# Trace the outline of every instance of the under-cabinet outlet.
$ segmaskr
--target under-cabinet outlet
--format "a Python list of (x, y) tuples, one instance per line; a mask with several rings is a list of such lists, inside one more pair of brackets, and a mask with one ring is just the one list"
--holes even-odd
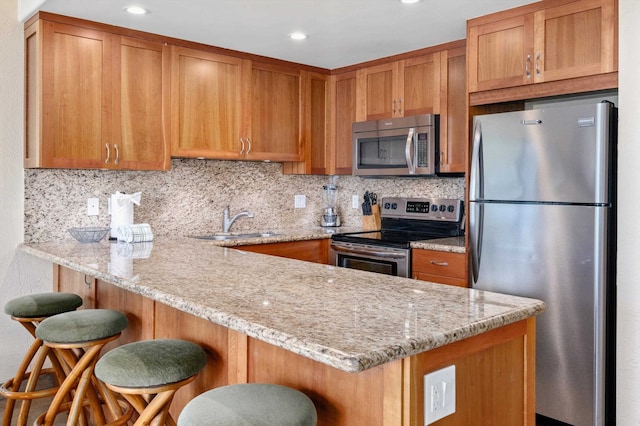
[(425, 426), (433, 423), (451, 414), (455, 413), (456, 401), (455, 382), (455, 365), (454, 365), (429, 373), (424, 376), (424, 391), (425, 399), (424, 403), (425, 419)]
[(99, 199), (97, 198), (88, 198), (87, 201), (87, 215), (91, 216), (95, 216), (99, 215)]
[(295, 208), (306, 208), (306, 196), (304, 195), (295, 195), (294, 201), (295, 203)]
[(357, 195), (352, 195), (352, 208), (355, 209), (359, 208), (359, 196)]

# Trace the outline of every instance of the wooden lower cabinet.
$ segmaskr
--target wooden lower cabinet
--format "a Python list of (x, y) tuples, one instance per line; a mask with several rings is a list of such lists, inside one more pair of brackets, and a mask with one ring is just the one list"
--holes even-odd
[(122, 310), (130, 320), (127, 332), (118, 342), (151, 338), (178, 338), (192, 341), (202, 346), (207, 354), (207, 364), (196, 380), (178, 391), (172, 403), (171, 412), (175, 419), (190, 400), (205, 391), (228, 384), (254, 382), (279, 384), (299, 389), (311, 398), (317, 410), (320, 426), (364, 425), (371, 426), (416, 426), (424, 424), (424, 375), (454, 364), (456, 369), (456, 412), (438, 421), (439, 426), (466, 426), (476, 424), (516, 425), (535, 426), (535, 317), (530, 318), (419, 354), (384, 364), (359, 373), (348, 373), (253, 338), (102, 281), (96, 281), (78, 272), (54, 266), (54, 287), (55, 291), (72, 291), (89, 290), (88, 302), (94, 288), (96, 307)]
[(328, 249), (329, 239), (320, 239), (318, 240), (312, 240), (288, 242), (265, 244), (248, 245), (237, 247), (237, 249), (247, 251), (294, 259), (324, 264), (328, 264)]
[(421, 249), (412, 249), (412, 278), (421, 280), (464, 287), (467, 287), (467, 280), (466, 255), (463, 253), (455, 253)]

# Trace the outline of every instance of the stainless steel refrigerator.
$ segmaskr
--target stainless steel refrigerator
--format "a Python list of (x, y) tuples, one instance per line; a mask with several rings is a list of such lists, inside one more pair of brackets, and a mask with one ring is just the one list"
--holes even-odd
[(615, 370), (615, 259), (616, 147), (617, 109), (609, 102), (588, 105), (547, 107), (543, 109), (475, 116), (469, 195), (469, 224), (472, 288), (537, 298), (546, 302), (547, 310), (537, 317), (536, 368), (536, 410), (542, 423), (549, 418), (577, 426), (615, 424), (614, 384)]

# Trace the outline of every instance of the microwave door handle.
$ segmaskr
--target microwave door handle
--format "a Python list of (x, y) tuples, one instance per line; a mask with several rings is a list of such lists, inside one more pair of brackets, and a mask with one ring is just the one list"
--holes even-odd
[(415, 129), (410, 127), (405, 147), (405, 154), (407, 165), (409, 170), (409, 174), (415, 174), (415, 165), (412, 158), (412, 154), (411, 150), (412, 144), (414, 137)]

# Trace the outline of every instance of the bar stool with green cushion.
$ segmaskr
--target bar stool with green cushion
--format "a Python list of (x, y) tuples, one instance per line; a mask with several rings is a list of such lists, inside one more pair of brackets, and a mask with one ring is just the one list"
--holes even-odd
[(284, 386), (272, 384), (238, 384), (225, 386), (208, 391), (198, 396), (189, 402), (182, 411), (178, 419), (178, 426), (270, 426), (274, 425), (283, 426), (315, 426), (317, 422), (317, 412), (310, 398), (300, 391)]
[[(15, 375), (0, 386), (0, 395), (7, 399), (3, 417), (3, 425), (10, 425), (17, 400), (22, 400), (17, 422), (19, 426), (26, 425), (32, 400), (53, 396), (64, 379), (65, 374), (58, 360), (47, 346), (43, 346), (42, 340), (37, 338), (35, 334), (36, 327), (45, 319), (53, 315), (76, 310), (83, 302), (81, 297), (72, 293), (49, 292), (26, 295), (12, 299), (4, 306), (4, 312), (14, 320), (22, 324), (35, 339), (29, 348), (17, 370)], [(54, 386), (36, 390), (39, 378), (46, 374), (53, 374)], [(47, 358), (51, 361), (51, 368), (42, 368)], [(20, 391), (20, 386), (26, 381), (24, 389)]]
[(188, 341), (176, 339), (155, 339), (125, 344), (106, 353), (98, 362), (95, 369), (96, 377), (110, 389), (120, 394), (132, 405), (139, 415), (135, 425), (159, 425), (164, 424), (175, 425), (175, 421), (168, 412), (175, 393), (179, 388), (193, 381), (206, 363), (206, 352), (198, 345)]
[[(128, 324), (126, 316), (120, 312), (106, 309), (87, 309), (55, 315), (42, 321), (36, 329), (36, 336), (43, 340), (45, 346), (53, 348), (67, 373), (66, 377), (52, 401), (47, 412), (39, 416), (34, 424), (51, 426), (60, 412), (68, 411), (67, 426), (85, 424), (89, 422), (100, 425), (106, 422), (102, 406), (103, 402), (108, 405), (111, 416), (121, 415), (122, 411), (114, 398), (104, 391), (93, 374), (98, 357), (104, 345), (118, 338)], [(66, 395), (73, 393), (73, 401), (66, 401)], [(90, 411), (85, 413), (84, 406), (90, 406)]]

